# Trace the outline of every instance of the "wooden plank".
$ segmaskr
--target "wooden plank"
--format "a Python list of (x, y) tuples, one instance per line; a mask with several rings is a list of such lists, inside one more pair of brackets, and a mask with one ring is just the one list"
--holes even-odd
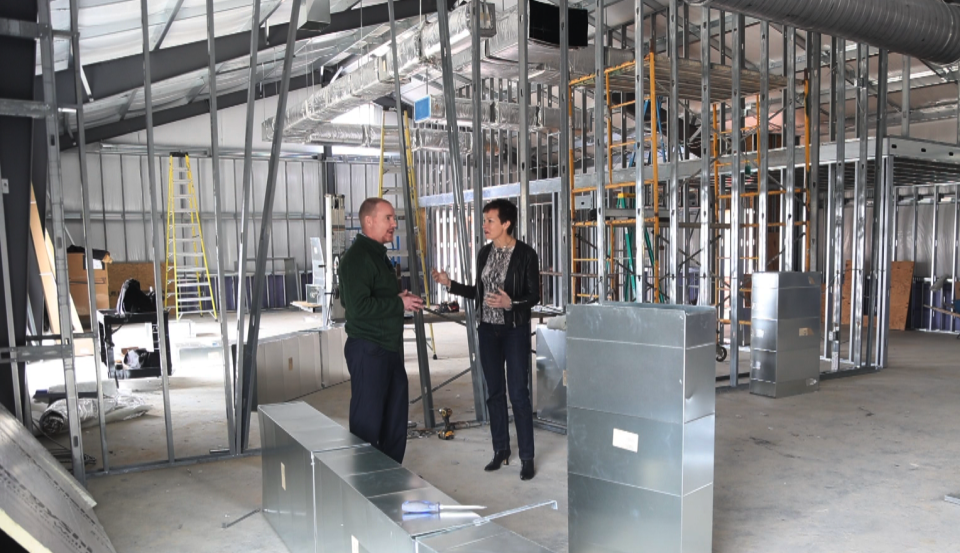
[[(33, 188), (30, 186), (30, 223), (31, 235), (38, 264), (44, 293), (45, 305), (49, 320), (52, 334), (59, 334), (61, 330), (59, 315), (59, 309), (54, 261), (53, 246), (49, 234), (42, 230), (37, 203)], [(70, 305), (71, 319), (74, 332), (83, 333), (81, 322), (72, 298), (68, 295)], [(66, 279), (68, 275), (63, 275)]]
[(890, 315), (890, 330), (906, 330), (915, 265), (912, 261), (893, 262), (891, 267)]

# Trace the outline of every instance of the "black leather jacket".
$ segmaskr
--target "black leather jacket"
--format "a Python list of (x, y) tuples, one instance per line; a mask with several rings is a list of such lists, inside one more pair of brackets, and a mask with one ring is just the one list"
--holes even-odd
[[(518, 240), (510, 260), (504, 282), (504, 291), (512, 299), (513, 309), (504, 311), (504, 320), (506, 325), (512, 328), (529, 323), (531, 318), (531, 309), (540, 302), (540, 283), (539, 260), (537, 253), (533, 248)], [(485, 293), (481, 277), (493, 244), (488, 243), (480, 249), (477, 265), (477, 273), (475, 285), (467, 285), (452, 281), (449, 288), (451, 293), (469, 299), (475, 300), (477, 323), (481, 322), (480, 314)]]

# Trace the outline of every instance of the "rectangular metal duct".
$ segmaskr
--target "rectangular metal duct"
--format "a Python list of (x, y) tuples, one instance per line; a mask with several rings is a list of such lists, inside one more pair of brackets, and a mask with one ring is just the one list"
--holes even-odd
[(291, 552), (315, 552), (314, 531), (315, 511), (313, 453), (370, 446), (330, 419), (303, 402), (261, 405), (258, 412), (261, 437), (262, 479), (262, 513)]
[[(558, 49), (560, 41), (559, 24), (559, 6), (531, 1), (528, 7), (528, 62), (532, 64), (554, 61), (558, 58)], [(501, 11), (497, 21), (495, 36), (487, 41), (486, 56), (491, 59), (518, 62), (518, 29), (519, 18), (517, 6)], [(588, 35), (589, 13), (583, 9), (569, 9), (567, 21), (569, 44), (572, 49), (583, 48), (588, 45)]]
[(301, 0), (302, 6), (299, 13), (298, 24), (298, 29), (314, 31), (321, 31), (331, 24), (330, 0)]
[(470, 512), (457, 515), (421, 516), (404, 515), (402, 503), (408, 500), (426, 500), (455, 506), (457, 502), (371, 446), (360, 441), (327, 417), (305, 404), (299, 402), (264, 406), (259, 411), (263, 448), (263, 512), (291, 552), (340, 553), (404, 553), (425, 552), (488, 553), (492, 552), (545, 553), (549, 551), (493, 523), (480, 523), (448, 532), (452, 528), (478, 519), (480, 515)]
[(630, 304), (570, 305), (567, 316), (569, 545), (571, 551), (656, 551), (662, 553), (710, 553), (712, 534), (715, 417), (715, 309), (708, 307)]
[(546, 328), (546, 325), (538, 325), (536, 331), (537, 402), (536, 411), (538, 418), (564, 425), (567, 423), (566, 348), (566, 331)]
[(751, 320), (751, 360), (750, 393), (777, 398), (812, 392), (819, 389), (820, 367), (820, 312), (821, 276), (817, 273), (781, 272), (754, 273), (752, 290), (753, 310)]
[(257, 363), (257, 398), (254, 406), (290, 401), (316, 392), (324, 388), (349, 380), (343, 355), (343, 327), (335, 327), (328, 330), (296, 332), (262, 339), (258, 348)]
[(322, 364), (321, 381), (324, 388), (345, 382), (350, 379), (344, 355), (346, 336), (343, 326), (335, 325), (319, 331)]

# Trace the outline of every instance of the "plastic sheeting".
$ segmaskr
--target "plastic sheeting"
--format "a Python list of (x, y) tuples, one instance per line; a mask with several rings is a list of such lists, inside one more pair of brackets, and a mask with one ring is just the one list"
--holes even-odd
[[(117, 396), (105, 396), (103, 400), (105, 411), (105, 419), (107, 423), (135, 418), (144, 414), (151, 409), (142, 396), (130, 395), (119, 395)], [(56, 435), (66, 430), (68, 426), (68, 413), (66, 399), (54, 401), (44, 412), (39, 419), (40, 428), (48, 435)], [(80, 398), (78, 402), (78, 408), (81, 426), (86, 427), (97, 425), (99, 420), (97, 400), (92, 398)]]

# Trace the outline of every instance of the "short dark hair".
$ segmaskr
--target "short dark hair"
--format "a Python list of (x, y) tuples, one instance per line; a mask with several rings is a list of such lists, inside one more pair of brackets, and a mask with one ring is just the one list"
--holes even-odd
[(499, 219), (502, 224), (509, 222), (511, 223), (507, 230), (508, 234), (514, 236), (516, 231), (518, 216), (518, 209), (513, 203), (505, 199), (495, 199), (486, 204), (483, 209), (483, 214), (493, 210), (497, 210)]
[(364, 200), (359, 208), (358, 217), (362, 227), (364, 218), (368, 216), (373, 216), (378, 205), (382, 203), (389, 203), (388, 201), (377, 197), (372, 197)]

